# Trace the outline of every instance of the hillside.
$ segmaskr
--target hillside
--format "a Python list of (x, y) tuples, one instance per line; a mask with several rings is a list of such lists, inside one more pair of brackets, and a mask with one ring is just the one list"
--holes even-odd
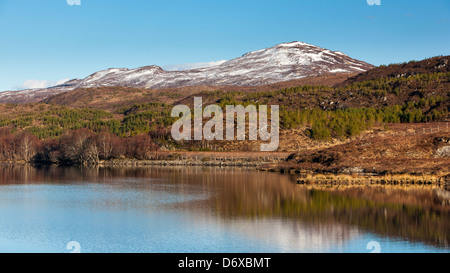
[[(23, 141), (31, 139), (40, 160), (60, 160), (64, 162), (130, 157), (144, 159), (151, 158), (154, 150), (183, 151), (207, 151), (248, 153), (259, 151), (261, 141), (211, 141), (175, 142), (170, 135), (170, 128), (175, 119), (169, 115), (174, 105), (183, 104), (192, 106), (193, 97), (202, 97), (204, 106), (215, 103), (220, 106), (241, 104), (279, 105), (281, 126), (279, 152), (297, 153), (294, 157), (276, 168), (297, 168), (336, 172), (355, 167), (366, 169), (371, 166), (377, 167), (376, 172), (410, 172), (414, 169), (424, 173), (446, 173), (450, 164), (446, 143), (435, 144), (436, 139), (444, 139), (450, 132), (441, 130), (448, 126), (450, 105), (450, 72), (443, 70), (446, 66), (436, 67), (445, 57), (400, 65), (382, 66), (360, 75), (348, 74), (331, 74), (259, 86), (235, 87), (193, 87), (157, 89), (114, 87), (82, 88), (68, 91), (48, 98), (38, 103), (20, 104), (0, 104), (0, 150), (4, 148), (2, 157), (12, 161), (23, 157)], [(66, 154), (65, 147), (82, 136), (86, 146), (76, 148), (87, 155), (76, 157)], [(102, 144), (110, 147), (107, 152), (99, 153), (98, 147)], [(440, 128), (439, 135), (431, 135), (433, 128)]]
[(354, 140), (340, 143), (326, 147), (320, 147), (291, 154), (285, 162), (273, 167), (275, 169), (289, 171), (290, 169), (310, 171), (322, 173), (359, 174), (369, 173), (378, 174), (397, 173), (420, 174), (433, 174), (442, 175), (450, 172), (450, 131), (449, 122), (444, 123), (416, 124), (391, 124), (387, 130), (381, 127), (377, 127)]
[(385, 78), (403, 78), (417, 75), (421, 74), (438, 73), (445, 73), (450, 72), (450, 56), (439, 56), (419, 61), (412, 61), (399, 64), (392, 64), (387, 66), (383, 65), (361, 73), (350, 78), (338, 85), (343, 86), (351, 84), (354, 84), (366, 81), (375, 80)]
[[(38, 137), (57, 136), (66, 129), (89, 128), (95, 131), (106, 130), (121, 136), (135, 135), (161, 126), (167, 128), (171, 125), (170, 110), (174, 105), (181, 104), (192, 105), (194, 97), (202, 96), (204, 105), (211, 104), (225, 105), (254, 104), (280, 105), (282, 129), (310, 128), (309, 133), (313, 139), (347, 138), (356, 135), (377, 123), (413, 123), (445, 120), (448, 116), (450, 105), (450, 72), (440, 71), (446, 67), (435, 68), (437, 63), (441, 63), (447, 58), (439, 57), (428, 60), (400, 65), (384, 66), (372, 69), (379, 78), (374, 78), (370, 71), (356, 76), (349, 74), (327, 75), (255, 87), (225, 87), (218, 89), (214, 87), (188, 87), (157, 90), (123, 87), (81, 88), (56, 95), (42, 101), (42, 105), (3, 105), (4, 109), (0, 115), (0, 126), (12, 126), (17, 130), (25, 129), (40, 133)], [(67, 113), (61, 114), (68, 109), (75, 112), (90, 113), (94, 110), (102, 113), (103, 119), (89, 117), (84, 124), (80, 118), (79, 123), (60, 121), (56, 123), (46, 116), (57, 116), (60, 120), (68, 119)], [(399, 77), (390, 77), (393, 70), (404, 75)], [(56, 135), (43, 133), (47, 130), (58, 131)], [(415, 69), (415, 74), (410, 76), (407, 72)], [(315, 134), (313, 129), (319, 130), (321, 134)], [(362, 76), (369, 80), (361, 81)], [(343, 85), (344, 80), (349, 83)]]
[[(209, 94), (228, 93), (233, 94), (237, 93), (247, 94), (261, 92), (274, 92), (294, 86), (324, 86), (331, 87), (343, 81), (356, 74), (340, 73), (305, 78), (291, 81), (279, 82), (272, 84), (257, 86), (221, 86), (217, 87), (211, 86), (202, 86), (156, 89), (150, 89), (123, 87), (112, 87), (82, 88), (69, 91), (54, 95), (41, 101), (35, 101), (50, 104), (67, 105), (65, 106), (90, 108), (114, 111), (116, 109), (121, 107), (138, 103), (143, 103), (158, 102), (175, 105), (184, 101), (194, 96)], [(220, 95), (215, 99), (220, 99)]]
[(181, 71), (166, 71), (155, 65), (146, 66), (133, 69), (123, 68), (111, 68), (96, 72), (83, 79), (75, 79), (50, 88), (4, 92), (0, 93), (0, 103), (25, 103), (36, 102), (67, 91), (83, 88), (116, 87), (127, 87), (145, 89), (159, 89), (210, 86), (232, 86), (236, 87), (249, 86), (258, 86), (297, 80), (310, 77), (341, 73), (359, 73), (374, 67), (369, 64), (352, 58), (341, 52), (333, 51), (301, 42), (294, 42), (280, 44), (272, 47), (247, 53), (242, 56), (215, 66)]

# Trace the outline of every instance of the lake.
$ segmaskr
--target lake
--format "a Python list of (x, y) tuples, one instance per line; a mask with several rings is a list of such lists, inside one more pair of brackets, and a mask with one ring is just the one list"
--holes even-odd
[(86, 168), (46, 166), (22, 166), (0, 165), (0, 252), (35, 252), (68, 253), (74, 250), (86, 253), (181, 253), (244, 253), (363, 252), (450, 252), (450, 209), (433, 203), (430, 187), (369, 186), (329, 188), (318, 188), (296, 184), (297, 175), (260, 172), (248, 169), (199, 167), (150, 167)]

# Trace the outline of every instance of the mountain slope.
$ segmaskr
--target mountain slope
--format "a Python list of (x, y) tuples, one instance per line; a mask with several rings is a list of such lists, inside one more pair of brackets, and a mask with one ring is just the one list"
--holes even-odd
[(349, 57), (341, 52), (337, 52), (300, 42), (291, 42), (277, 45), (273, 47), (248, 53), (238, 58), (226, 62), (218, 66), (180, 71), (166, 71), (158, 66), (147, 66), (134, 69), (120, 68), (112, 68), (97, 72), (81, 80), (76, 79), (59, 86), (43, 89), (0, 93), (0, 102), (12, 102), (17, 103), (36, 102), (47, 98), (52, 95), (79, 88), (87, 88), (116, 86), (159, 89), (193, 86), (256, 86), (300, 79), (313, 76), (318, 76), (333, 73), (359, 73), (372, 69), (372, 65)]
[(393, 64), (386, 66), (380, 66), (372, 69), (368, 71), (349, 78), (349, 79), (338, 85), (343, 86), (358, 83), (370, 80), (373, 80), (385, 78), (407, 78), (413, 76), (422, 74), (439, 73), (446, 73), (450, 72), (450, 56), (439, 56), (435, 57), (417, 61), (411, 61), (406, 63), (398, 64)]
[(107, 86), (121, 86), (159, 89), (186, 86), (253, 86), (297, 79), (329, 73), (348, 73), (363, 72), (373, 67), (369, 64), (353, 59), (340, 52), (336, 52), (300, 42), (291, 42), (293, 43), (280, 44), (274, 47), (248, 53), (243, 56), (213, 67), (180, 71), (165, 71), (157, 66), (150, 66), (133, 69), (109, 69), (92, 74), (77, 84), (75, 88), (83, 88)]
[(74, 107), (100, 109), (113, 111), (118, 108), (139, 103), (159, 102), (174, 105), (183, 103), (194, 96), (201, 96), (210, 103), (215, 103), (221, 96), (231, 93), (251, 94), (257, 92), (272, 92), (295, 86), (326, 86), (331, 87), (356, 74), (344, 73), (330, 74), (314, 77), (310, 77), (284, 82), (278, 82), (273, 84), (257, 86), (198, 86), (158, 89), (150, 89), (126, 87), (108, 87), (86, 88), (79, 88), (51, 96), (41, 101), (48, 104), (64, 105)]

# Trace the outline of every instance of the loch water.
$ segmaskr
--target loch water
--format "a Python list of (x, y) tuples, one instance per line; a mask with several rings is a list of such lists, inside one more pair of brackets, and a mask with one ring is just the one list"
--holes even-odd
[(87, 168), (47, 166), (24, 166), (0, 165), (0, 252), (34, 252), (67, 253), (73, 251), (89, 253), (305, 253), (323, 252), (327, 253), (412, 252), (450, 252), (450, 209), (433, 202), (432, 191), (429, 187), (367, 186), (330, 188), (296, 185), (297, 175), (260, 172), (256, 170), (237, 168), (189, 167), (143, 167)]

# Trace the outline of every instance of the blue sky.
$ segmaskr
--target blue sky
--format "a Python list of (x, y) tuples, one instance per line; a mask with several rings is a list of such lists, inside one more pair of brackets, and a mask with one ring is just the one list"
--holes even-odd
[(247, 52), (273, 46), (282, 42), (301, 41), (345, 53), (354, 58), (360, 59), (376, 65), (394, 63), (450, 54), (450, 0), (381, 0), (381, 6), (369, 6), (366, 0), (229, 0), (224, 1), (210, 0), (150, 0), (146, 1), (112, 0), (81, 0), (81, 6), (69, 6), (65, 0), (0, 0), (0, 90), (14, 90), (26, 87), (53, 84), (63, 79), (83, 78), (96, 71), (112, 67), (126, 67), (131, 68), (154, 64), (166, 67), (177, 64), (205, 63), (235, 58)]

